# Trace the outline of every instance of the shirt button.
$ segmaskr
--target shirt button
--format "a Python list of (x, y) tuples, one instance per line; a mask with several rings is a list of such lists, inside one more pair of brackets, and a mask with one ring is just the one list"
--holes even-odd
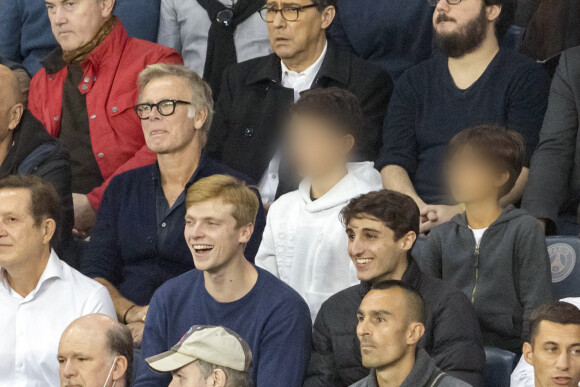
[(88, 88), (89, 87), (85, 84), (84, 84), (81, 86), (82, 90), (87, 90)]
[(56, 122), (57, 120), (58, 122), (59, 118), (58, 116), (54, 116), (53, 118)]
[(87, 83), (91, 80), (90, 79), (89, 77), (85, 77), (84, 80), (85, 83)]
[(56, 78), (52, 76), (48, 78), (50, 79), (48, 80), (52, 80), (51, 81), (55, 79)]
[(97, 157), (98, 155), (98, 158), (103, 158), (104, 157), (104, 153), (100, 152), (102, 153), (98, 153)]
[(273, 179), (277, 179), (277, 175), (276, 174), (272, 174), (271, 177)]
[(91, 119), (95, 119), (96, 117), (96, 115), (91, 115), (90, 117)]
[(164, 229), (167, 225), (164, 221), (161, 225)]
[(117, 107), (113, 107), (112, 110), (113, 113), (115, 113), (119, 110), (118, 109)]
[(253, 136), (254, 132), (254, 129), (252, 128), (246, 128), (244, 132), (244, 133), (246, 137), (250, 137)]

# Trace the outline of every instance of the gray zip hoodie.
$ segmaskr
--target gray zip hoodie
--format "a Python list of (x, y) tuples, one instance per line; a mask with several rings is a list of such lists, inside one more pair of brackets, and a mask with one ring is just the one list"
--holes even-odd
[(420, 257), (415, 258), (423, 271), (449, 282), (461, 290), (469, 297), (475, 308), (482, 331), (485, 345), (518, 352), (529, 331), (529, 320), (531, 312), (540, 304), (552, 300), (550, 260), (543, 231), (538, 221), (524, 211), (509, 205), (484, 233), (479, 245), (477, 245), (472, 231), (468, 226), (465, 213), (457, 215), (448, 222), (434, 228), (429, 235), (427, 243)]

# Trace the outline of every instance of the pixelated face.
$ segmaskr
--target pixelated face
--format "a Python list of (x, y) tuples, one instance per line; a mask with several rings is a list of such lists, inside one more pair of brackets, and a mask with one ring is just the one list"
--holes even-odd
[[(78, 325), (68, 329), (63, 335), (60, 342), (58, 352), (59, 371), (61, 383), (61, 387), (110, 387), (113, 383), (113, 379), (110, 375), (116, 364), (117, 357), (110, 355), (107, 346), (106, 336), (101, 332), (90, 330)], [(108, 377), (109, 379), (105, 386)]]
[(358, 324), (357, 329), (357, 335), (359, 339), (363, 365), (367, 368), (381, 368), (386, 367), (398, 361), (406, 354), (409, 349), (407, 342), (407, 331), (409, 327), (405, 305), (405, 298), (403, 290), (396, 288), (385, 290), (371, 290), (364, 298), (357, 313)]
[[(166, 154), (179, 152), (189, 146), (195, 141), (199, 141), (199, 131), (206, 118), (195, 113), (192, 117), (193, 106), (185, 104), (176, 104), (173, 114), (164, 116), (159, 113), (158, 108), (152, 108), (148, 118), (141, 121), (145, 139), (148, 147), (157, 154)], [(190, 102), (192, 98), (192, 90), (185, 80), (179, 77), (169, 76), (152, 80), (143, 89), (139, 99), (139, 103), (155, 104), (165, 100), (177, 100)]]
[(460, 148), (448, 161), (446, 170), (450, 191), (454, 199), (459, 203), (468, 203), (477, 202), (492, 196), (498, 197), (509, 177), (509, 171), (498, 171), (497, 166), (492, 164), (470, 146), (467, 145)]
[(395, 233), (382, 222), (369, 216), (365, 218), (365, 214), (361, 214), (361, 218), (352, 218), (346, 228), (348, 240), (348, 253), (356, 268), (358, 279), (362, 281), (370, 281), (377, 282), (388, 279), (400, 279), (405, 270), (407, 262), (406, 253), (404, 249), (402, 240), (397, 241), (395, 237)]
[(238, 228), (233, 213), (234, 207), (230, 204), (225, 204), (221, 198), (216, 198), (193, 204), (188, 206), (185, 220), (186, 224), (184, 233), (186, 241), (193, 256), (196, 269), (212, 273), (218, 272), (225, 267), (238, 255), (250, 238), (253, 226), (249, 225)]
[[(315, 7), (304, 9), (299, 11), (299, 18), (295, 21), (286, 21), (279, 12), (274, 21), (267, 24), (270, 42), (273, 51), (283, 60), (295, 60), (302, 57), (309, 58), (313, 48), (318, 42), (326, 24), (320, 12)], [(281, 9), (287, 7), (300, 7), (312, 4), (311, 0), (271, 0), (266, 2), (266, 7), (277, 9)]]
[(2, 189), (0, 192), (0, 267), (7, 269), (8, 272), (38, 259), (38, 255), (45, 245), (51, 241), (49, 237), (47, 241), (44, 227), (36, 224), (31, 212), (31, 196), (30, 191), (23, 189)]
[(523, 348), (523, 352), (525, 360), (534, 367), (535, 387), (577, 387), (580, 382), (580, 325), (570, 324), (564, 325), (555, 323), (548, 321), (542, 321), (539, 325), (537, 334), (534, 339), (533, 346), (526, 342)]
[(197, 361), (195, 361), (177, 370), (172, 372), (172, 380), (169, 387), (209, 387), (214, 386), (209, 379), (207, 380), (203, 378), (202, 374)]
[(87, 44), (94, 38), (101, 27), (110, 16), (112, 12), (114, 1), (110, 0), (46, 0), (45, 2), (48, 12), (48, 16), (51, 23), (52, 31), (57, 41), (64, 51), (73, 51)]
[(344, 167), (349, 158), (349, 154), (354, 144), (354, 140), (352, 136), (343, 134), (340, 128), (333, 127), (335, 124), (328, 120), (311, 115), (294, 114), (290, 119), (287, 132), (288, 136), (288, 145), (290, 152), (292, 165), (301, 177), (308, 177), (315, 178), (324, 175), (330, 171), (336, 170), (337, 166), (342, 166)]

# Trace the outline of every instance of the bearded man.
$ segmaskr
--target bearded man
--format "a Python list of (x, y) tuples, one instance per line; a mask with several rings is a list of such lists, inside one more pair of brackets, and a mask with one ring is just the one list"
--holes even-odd
[(505, 126), (523, 135), (526, 147), (525, 163), (516, 185), (501, 201), (504, 206), (519, 200), (527, 180), (530, 158), (537, 144), (547, 104), (550, 81), (543, 69), (531, 60), (515, 52), (499, 48), (499, 42), (512, 22), (515, 5), (515, 0), (428, 0), (435, 7), (433, 22), (435, 37), (440, 53), (408, 70), (399, 79), (392, 96), (383, 131), (383, 145), (376, 166), (381, 172), (384, 187), (411, 196), (419, 207), (421, 216), (421, 233), (427, 233), (433, 226), (447, 221), (462, 210), (459, 204), (453, 202), (446, 192), (442, 168), (445, 149), (450, 139), (464, 128), (484, 124), (493, 124)]

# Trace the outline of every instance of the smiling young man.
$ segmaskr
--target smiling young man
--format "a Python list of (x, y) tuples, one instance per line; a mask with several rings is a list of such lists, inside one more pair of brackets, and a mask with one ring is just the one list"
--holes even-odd
[[(194, 268), (188, 246), (183, 236), (187, 188), (200, 179), (217, 174), (228, 174), (244, 179), (242, 175), (201, 154), (212, 117), (213, 103), (209, 86), (196, 74), (183, 66), (162, 64), (149, 65), (139, 76), (140, 97), (135, 116), (140, 118), (147, 146), (158, 156), (156, 163), (124, 173), (113, 179), (106, 192), (98, 214), (97, 223), (82, 261), (81, 270), (87, 275), (107, 286), (113, 298), (119, 320), (128, 324), (133, 333), (135, 342), (140, 344), (147, 307), (156, 289), (166, 281)], [(248, 244), (246, 252), (248, 259), (252, 260), (258, 248), (265, 221), (261, 205), (256, 224), (257, 231)]]
[(580, 311), (576, 306), (566, 302), (557, 301), (540, 306), (532, 314), (531, 321), (530, 341), (523, 344), (523, 359), (534, 367), (534, 373), (535, 387), (577, 387), (580, 382)]
[(384, 190), (379, 192), (373, 192), (352, 200), (341, 212), (348, 238), (348, 252), (356, 268), (360, 284), (339, 292), (327, 300), (322, 306), (314, 324), (313, 348), (306, 387), (323, 386), (348, 386), (367, 376), (369, 371), (363, 366), (356, 336), (356, 313), (362, 300), (374, 284), (387, 280), (399, 280), (419, 292), (425, 300), (427, 314), (424, 334), (419, 343), (433, 359), (441, 370), (476, 387), (483, 385), (482, 373), (485, 366), (485, 357), (480, 329), (475, 312), (464, 294), (440, 280), (423, 274), (410, 253), (419, 232), (419, 209), (411, 198), (398, 192)]
[(434, 361), (418, 344), (425, 331), (426, 314), (424, 301), (417, 291), (400, 281), (390, 280), (375, 284), (372, 289), (364, 298), (357, 312), (357, 335), (359, 339), (363, 365), (372, 370), (369, 376), (350, 387), (469, 387), (470, 385), (446, 374), (437, 367)]
[(435, 37), (440, 53), (408, 70), (398, 79), (383, 130), (383, 145), (376, 166), (382, 172), (384, 188), (404, 193), (412, 197), (421, 210), (421, 234), (461, 213), (461, 206), (448, 195), (442, 168), (446, 146), (453, 136), (466, 128), (485, 124), (505, 126), (521, 134), (525, 141), (524, 168), (514, 188), (502, 198), (501, 205), (505, 206), (520, 200), (527, 178), (530, 159), (538, 142), (539, 134), (547, 104), (550, 80), (547, 74), (537, 63), (512, 50), (498, 48), (500, 42), (512, 21), (515, 5), (515, 0), (428, 0), (434, 6), (433, 23)]
[(355, 95), (362, 107), (364, 118), (361, 138), (354, 151), (357, 161), (374, 161), (381, 143), (380, 134), (392, 88), (392, 82), (388, 74), (349, 52), (337, 49), (326, 37), (326, 30), (334, 20), (336, 0), (268, 0), (260, 13), (267, 24), (270, 44), (275, 53), (231, 66), (224, 74), (223, 84), (216, 106), (216, 116), (209, 135), (207, 150), (212, 157), (248, 175), (259, 187), (264, 203), (269, 205), (279, 196), (297, 188), (299, 180), (285, 163), (285, 156), (280, 144), (284, 119), (291, 104), (299, 99), (301, 92), (313, 88), (336, 87), (346, 89)]
[[(167, 282), (154, 295), (148, 311), (142, 347), (143, 359), (170, 349), (192, 325), (221, 325), (238, 333), (249, 345), (253, 354), (252, 378), (256, 386), (273, 386), (298, 387), (302, 385), (310, 354), (311, 342), (311, 319), (307, 304), (294, 290), (266, 271), (255, 267), (244, 258), (244, 249), (252, 235), (259, 202), (255, 194), (242, 182), (230, 176), (216, 175), (198, 181), (188, 189), (185, 237), (192, 254), (196, 269)], [(135, 387), (167, 385), (172, 378), (168, 375), (161, 375), (141, 364)]]
[(34, 116), (41, 122), (50, 134), (61, 139), (70, 154), (71, 162), (75, 229), (82, 235), (94, 227), (96, 213), (107, 185), (113, 177), (125, 171), (155, 162), (155, 154), (146, 147), (139, 120), (132, 111), (138, 92), (135, 86), (138, 74), (149, 64), (160, 63), (182, 63), (181, 56), (170, 48), (130, 37), (113, 12), (116, 0), (45, 0), (53, 35), (60, 45), (43, 60), (43, 68), (33, 78), (30, 89), (29, 107)]

